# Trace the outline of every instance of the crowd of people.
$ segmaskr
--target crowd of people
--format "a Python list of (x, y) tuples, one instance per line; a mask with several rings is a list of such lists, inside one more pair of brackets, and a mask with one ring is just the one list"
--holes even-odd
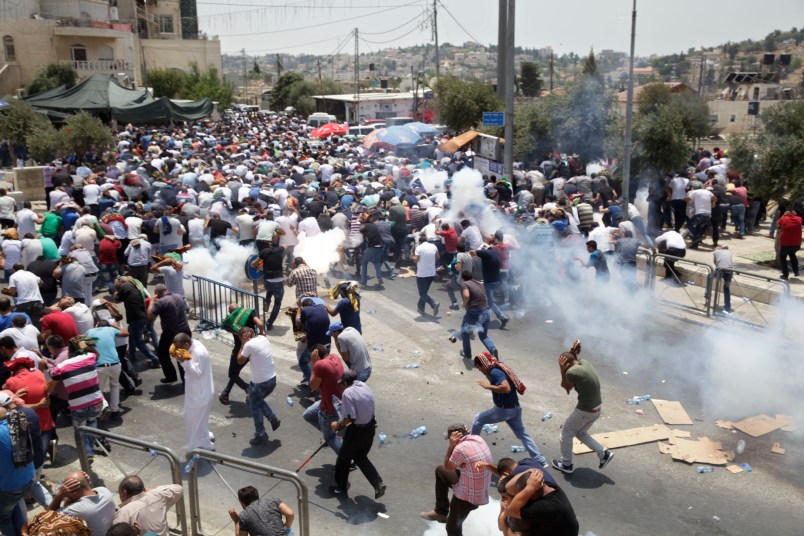
[[(591, 364), (579, 358), (580, 342), (560, 357), (561, 387), (578, 392), (577, 406), (561, 429), (560, 456), (549, 463), (526, 431), (519, 402), (526, 389), (488, 333), (494, 314), (501, 334), (511, 320), (506, 312), (521, 299), (528, 284), (551, 285), (549, 277), (535, 283), (526, 277), (538, 264), (549, 264), (549, 275), (576, 282), (584, 277), (578, 267), (594, 268), (597, 284), (609, 281), (613, 263), (623, 283), (636, 291), (636, 261), (639, 248), (656, 249), (677, 257), (700, 244), (709, 228), (716, 247), (730, 212), (739, 238), (754, 229), (758, 207), (722, 153), (694, 152), (690, 169), (650, 184), (647, 219), (618, 193), (605, 166), (590, 174), (577, 157), (554, 154), (508, 178), (473, 174), (471, 150), (443, 151), (437, 139), (428, 139), (432, 158), (394, 156), (392, 147), (364, 148), (360, 140), (334, 137), (321, 142), (310, 138), (303, 119), (233, 113), (222, 121), (164, 130), (125, 127), (113, 152), (82, 155), (81, 163), (56, 162), (43, 173), (48, 206), (43, 213), (26, 201), (20, 211), (6, 191), (0, 189), (0, 220), (6, 285), (0, 298), (0, 384), (6, 389), (0, 397), (0, 531), (20, 535), (27, 520), (20, 500), (30, 495), (48, 509), (49, 520), (31, 519), (27, 527), (53, 521), (50, 512), (83, 520), (90, 534), (126, 534), (129, 529), (167, 534), (165, 511), (182, 498), (180, 485), (147, 489), (136, 475), (120, 483), (118, 508), (109, 489), (94, 487), (87, 473), (71, 473), (53, 493), (38, 478), (47, 455), (57, 456), (59, 418), (95, 428), (105, 419), (122, 425), (121, 399), (140, 395), (141, 375), (158, 368), (164, 385), (183, 383), (186, 448), (216, 449), (208, 420), (214, 400), (228, 406), (235, 386), (243, 390), (254, 422), (253, 446), (266, 445), (282, 423), (268, 403), (278, 381), (270, 334), (281, 313), (285, 288), (294, 287), (293, 306), (286, 310), (296, 344), (301, 386), (315, 400), (303, 414), (336, 456), (333, 496), (348, 495), (350, 467), (359, 467), (380, 500), (387, 488), (369, 457), (376, 430), (376, 401), (369, 385), (373, 365), (360, 318), (362, 293), (380, 291), (403, 271), (415, 277), (419, 315), (440, 318), (440, 299), (449, 299), (449, 310), (462, 310), (460, 355), (486, 377), (478, 385), (492, 393), (492, 408), (448, 429), (449, 449), (436, 474), (436, 507), (421, 517), (447, 523), (448, 534), (458, 534), (469, 512), (487, 502), (491, 474), (500, 476), (500, 530), (505, 534), (577, 534), (578, 524), (568, 499), (546, 468), (572, 473), (572, 440), (576, 436), (598, 454), (601, 470), (614, 456), (587, 433), (601, 411), (600, 383)], [(218, 252), (228, 241), (253, 250), (251, 268), (263, 272), (267, 320), (245, 304), (217, 304), (229, 308), (222, 325), (235, 339), (224, 389), (217, 393), (208, 349), (193, 335), (188, 315), (185, 256), (192, 247)], [(243, 512), (229, 511), (239, 534), (283, 534), (293, 523), (294, 512), (280, 500), (246, 486), (237, 493)], [(506, 422), (531, 456), (518, 462), (506, 457), (494, 464), (480, 431), (484, 425)], [(304, 241), (336, 229), (342, 230), (336, 260), (321, 274), (294, 250)], [(800, 204), (776, 211), (782, 250), (797, 277), (796, 252), (801, 242)], [(715, 251), (717, 268), (733, 269), (727, 247)], [(91, 464), (99, 445), (89, 434), (82, 447)], [(455, 201), (458, 189), (471, 199), (459, 206)], [(320, 282), (337, 279), (326, 297)], [(486, 348), (478, 354), (471, 349), (475, 338)], [(667, 277), (679, 280), (668, 260)], [(250, 382), (240, 377), (248, 364)]]

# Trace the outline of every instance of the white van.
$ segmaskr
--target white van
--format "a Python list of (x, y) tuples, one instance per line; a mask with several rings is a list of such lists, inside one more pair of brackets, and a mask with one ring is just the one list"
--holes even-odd
[(357, 136), (365, 136), (374, 131), (375, 129), (373, 125), (361, 125), (359, 126), (353, 126), (349, 128), (348, 135)]
[(315, 113), (308, 116), (307, 120), (307, 124), (308, 128), (317, 128), (324, 125), (324, 124), (337, 122), (336, 116), (324, 113)]
[(406, 124), (416, 121), (412, 118), (408, 117), (393, 117), (389, 118), (386, 118), (386, 125), (390, 127), (391, 126), (397, 126)]

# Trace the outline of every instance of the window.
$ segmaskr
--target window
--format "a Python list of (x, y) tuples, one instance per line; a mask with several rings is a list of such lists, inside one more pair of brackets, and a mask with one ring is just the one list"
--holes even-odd
[(16, 55), (15, 50), (14, 41), (13, 37), (9, 36), (4, 36), (3, 39), (4, 48), (6, 61), (9, 62), (16, 61)]
[(736, 122), (736, 114), (730, 114), (729, 122), (733, 123)]
[(88, 58), (87, 49), (83, 45), (77, 44), (71, 46), (71, 58), (73, 62), (87, 62)]
[(174, 33), (173, 15), (160, 15), (159, 18), (160, 33), (166, 33), (170, 34)]

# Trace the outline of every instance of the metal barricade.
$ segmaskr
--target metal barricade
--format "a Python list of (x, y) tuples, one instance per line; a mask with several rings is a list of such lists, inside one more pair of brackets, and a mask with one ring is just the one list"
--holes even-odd
[[(188, 476), (191, 524), (192, 536), (203, 536), (201, 529), (201, 522), (198, 477), (198, 460), (204, 460), (258, 475), (293, 483), (297, 491), (298, 510), (297, 515), (300, 536), (310, 536), (308, 491), (306, 486), (296, 473), (273, 467), (248, 460), (202, 449), (194, 449), (186, 454), (188, 463), (193, 462)], [(237, 497), (235, 490), (228, 483), (212, 463), (212, 468), (228, 489)]]
[(199, 330), (222, 328), (222, 322), (228, 315), (228, 304), (237, 303), (242, 306), (253, 308), (263, 321), (266, 322), (265, 298), (259, 294), (203, 277), (195, 275), (191, 277), (192, 283), (192, 312), (199, 320)]
[[(704, 263), (661, 253), (657, 253), (652, 256), (652, 284), (656, 298), (665, 304), (697, 312), (710, 317), (710, 304), (714, 275), (714, 270), (711, 265)], [(658, 268), (659, 260), (668, 261), (676, 267), (672, 270), (663, 269), (665, 274), (663, 279), (669, 284), (657, 286), (656, 281), (659, 272)]]
[[(645, 273), (644, 275), (643, 288), (652, 290), (654, 281), (654, 264), (653, 253), (643, 249), (639, 249), (637, 252), (637, 270), (643, 268)], [(639, 263), (641, 259), (642, 264)]]
[(791, 292), (789, 283), (785, 280), (756, 273), (736, 270), (723, 271), (717, 269), (713, 286), (713, 296), (711, 304), (713, 312), (725, 312), (725, 299), (721, 305), (721, 297), (725, 298), (725, 293), (726, 275), (730, 273), (729, 290), (731, 310), (729, 314), (729, 319), (756, 327), (773, 327), (783, 331), (785, 319), (784, 307), (778, 306), (775, 302), (783, 302), (790, 298)]
[[(124, 436), (100, 429), (86, 426), (82, 426), (75, 429), (75, 443), (78, 451), (80, 464), (83, 471), (89, 473), (90, 467), (82, 434), (107, 439), (109, 443), (143, 451), (151, 453), (151, 457), (146, 465), (134, 474), (138, 474), (158, 456), (166, 457), (170, 465), (172, 483), (182, 487), (181, 463), (177, 454), (170, 448), (162, 445)], [(184, 499), (176, 503), (176, 514), (182, 535), (187, 535), (186, 513)], [(130, 475), (112, 458), (110, 452), (105, 452), (109, 458), (125, 477)]]

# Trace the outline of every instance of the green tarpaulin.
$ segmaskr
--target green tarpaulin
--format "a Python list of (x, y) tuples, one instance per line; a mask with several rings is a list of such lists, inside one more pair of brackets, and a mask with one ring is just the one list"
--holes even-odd
[(195, 101), (172, 101), (166, 97), (162, 97), (151, 102), (138, 105), (112, 109), (112, 116), (121, 123), (147, 123), (177, 121), (195, 121), (211, 115), (213, 108), (213, 103), (207, 98)]

